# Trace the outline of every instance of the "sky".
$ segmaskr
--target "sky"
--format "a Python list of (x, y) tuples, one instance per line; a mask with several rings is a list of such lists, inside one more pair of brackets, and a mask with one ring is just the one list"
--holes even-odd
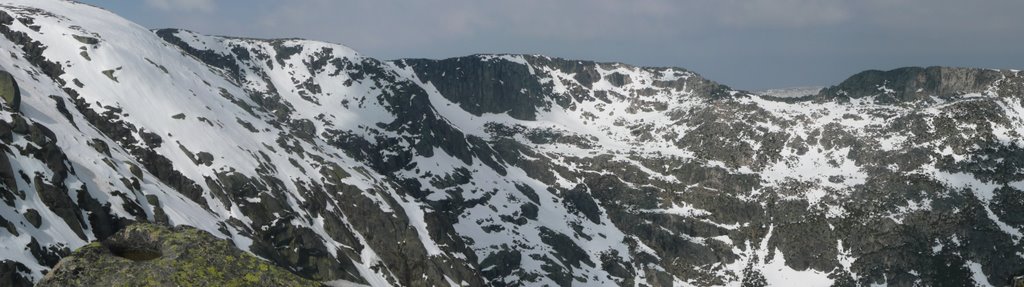
[(1024, 69), (1024, 1), (1014, 0), (557, 0), (99, 0), (84, 0), (149, 28), (183, 28), (206, 34), (267, 38), (301, 38), (344, 44), (368, 56), (383, 59), (416, 58), (446, 58), (481, 53), (512, 53), (535, 54), (574, 59), (622, 62), (633, 65), (682, 67), (729, 86), (747, 90), (836, 84), (856, 72), (871, 69), (885, 70), (907, 66), (953, 66)]

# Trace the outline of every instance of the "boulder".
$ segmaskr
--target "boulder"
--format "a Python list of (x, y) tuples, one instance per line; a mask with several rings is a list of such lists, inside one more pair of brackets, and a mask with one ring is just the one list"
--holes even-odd
[(302, 278), (270, 263), (238, 249), (231, 242), (217, 238), (206, 232), (190, 227), (167, 227), (146, 223), (135, 223), (100, 242), (94, 242), (80, 248), (61, 260), (36, 286), (322, 286), (318, 283)]
[(0, 96), (6, 105), (8, 105), (11, 109), (16, 111), (19, 110), (21, 98), (19, 87), (13, 76), (8, 72), (0, 70)]

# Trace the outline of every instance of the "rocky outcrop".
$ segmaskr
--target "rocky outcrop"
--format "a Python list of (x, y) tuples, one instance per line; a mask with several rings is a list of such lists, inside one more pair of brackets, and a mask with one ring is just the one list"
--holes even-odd
[(1003, 77), (1003, 72), (998, 70), (949, 67), (907, 67), (887, 71), (871, 70), (862, 72), (852, 76), (838, 85), (823, 90), (818, 96), (833, 98), (838, 97), (858, 98), (877, 95), (882, 95), (882, 102), (899, 102), (914, 101), (933, 96), (946, 97), (983, 92)]
[(315, 282), (304, 279), (270, 263), (238, 249), (229, 241), (217, 238), (206, 232), (190, 227), (167, 227), (139, 222), (129, 226), (103, 241), (91, 243), (78, 249), (60, 261), (56, 266), (37, 286), (322, 286)]

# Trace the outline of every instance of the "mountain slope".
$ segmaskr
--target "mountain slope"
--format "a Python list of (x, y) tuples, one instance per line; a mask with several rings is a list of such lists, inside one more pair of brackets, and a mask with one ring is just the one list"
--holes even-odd
[(132, 221), (155, 221), (204, 229), (303, 277), (321, 281), (344, 280), (378, 286), (471, 285), (785, 285), (795, 279), (810, 285), (891, 284), (1002, 285), (1023, 271), (1024, 198), (1024, 77), (1017, 71), (941, 68), (868, 71), (810, 97), (779, 99), (737, 91), (679, 68), (655, 68), (518, 55), (478, 55), (453, 59), (378, 61), (339, 45), (302, 40), (266, 40), (208, 36), (181, 30), (150, 31), (97, 8), (68, 1), (6, 1), (0, 3), (0, 46), (11, 54), (0, 56), (0, 69), (10, 72), (21, 88), (21, 108), (0, 112), (0, 126), (5, 156), (0, 158), (1, 267), (11, 279), (36, 280), (70, 250), (109, 236)]

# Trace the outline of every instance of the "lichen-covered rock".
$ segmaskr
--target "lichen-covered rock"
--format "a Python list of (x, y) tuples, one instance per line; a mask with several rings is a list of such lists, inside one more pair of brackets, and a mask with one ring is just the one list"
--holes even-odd
[(17, 111), (20, 107), (21, 97), (19, 88), (17, 82), (10, 73), (0, 70), (0, 98), (2, 98), (5, 104), (9, 106), (13, 110)]
[(103, 241), (90, 243), (63, 259), (37, 286), (320, 286), (320, 284), (302, 278), (238, 249), (228, 241), (219, 239), (208, 233), (191, 227), (167, 227), (145, 223), (138, 223), (129, 226)]

